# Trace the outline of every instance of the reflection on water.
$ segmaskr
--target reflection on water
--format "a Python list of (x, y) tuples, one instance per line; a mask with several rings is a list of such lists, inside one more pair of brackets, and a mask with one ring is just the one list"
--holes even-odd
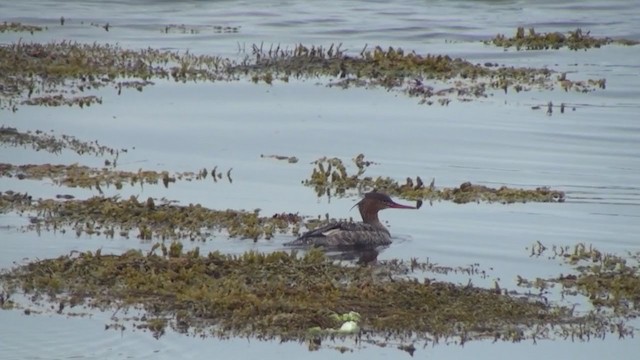
[[(341, 90), (314, 85), (315, 80), (259, 85), (250, 82), (179, 84), (161, 81), (141, 92), (118, 96), (113, 89), (102, 90), (103, 104), (84, 109), (23, 107), (16, 113), (2, 112), (2, 124), (25, 130), (48, 129), (114, 147), (132, 149), (118, 159), (121, 169), (136, 172), (139, 168), (183, 172), (215, 165), (222, 169), (233, 168), (233, 183), (185, 182), (172, 187), (152, 186), (103, 189), (106, 196), (168, 198), (216, 209), (260, 209), (266, 214), (286, 212), (347, 218), (354, 199), (317, 199), (313, 191), (300, 185), (313, 168), (309, 163), (324, 155), (350, 158), (360, 153), (381, 164), (367, 171), (372, 176), (435, 178), (439, 186), (457, 186), (465, 181), (492, 186), (536, 187), (545, 185), (565, 191), (568, 200), (562, 204), (454, 204), (438, 201), (415, 212), (380, 214), (394, 236), (394, 244), (376, 254), (339, 254), (340, 260), (424, 259), (454, 267), (478, 263), (487, 271), (487, 279), (473, 278), (475, 284), (491, 286), (497, 279), (502, 287), (515, 288), (515, 276), (544, 277), (570, 271), (553, 260), (530, 258), (526, 248), (538, 240), (548, 245), (593, 244), (601, 250), (621, 253), (638, 248), (640, 227), (640, 154), (640, 124), (636, 119), (640, 107), (639, 48), (614, 46), (582, 52), (558, 51), (529, 53), (490, 48), (474, 42), (501, 33), (511, 34), (523, 21), (541, 31), (591, 30), (594, 35), (640, 39), (640, 15), (631, 1), (570, 3), (511, 1), (405, 2), (391, 6), (386, 2), (272, 3), (253, 11), (247, 2), (164, 2), (124, 3), (0, 2), (4, 20), (49, 26), (49, 30), (33, 34), (0, 33), (0, 42), (66, 40), (116, 43), (135, 48), (156, 47), (235, 57), (239, 47), (262, 43), (325, 45), (338, 42), (357, 53), (367, 44), (462, 56), (474, 62), (492, 61), (515, 66), (540, 66), (575, 73), (575, 78), (607, 78), (607, 89), (586, 94), (535, 91), (493, 96), (470, 103), (453, 102), (447, 106), (423, 106), (401, 95), (377, 89)], [(334, 355), (334, 349), (311, 353), (297, 344), (276, 344), (243, 339), (203, 340), (170, 333), (156, 342), (149, 333), (102, 331), (111, 313), (69, 318), (58, 315), (27, 315), (5, 310), (0, 313), (0, 358), (139, 357), (201, 356), (214, 350), (218, 354), (275, 357), (282, 353), (308, 357)], [(24, 233), (14, 227), (28, 222), (28, 218), (6, 213), (0, 217), (1, 244), (0, 269), (29, 259), (54, 257), (76, 249), (120, 253), (132, 247), (148, 250), (153, 244), (137, 240), (57, 233)], [(532, 347), (521, 344), (468, 343), (463, 347), (432, 347), (417, 350), (435, 357), (469, 356), (487, 358), (509, 351), (522, 358), (579, 356), (583, 358), (628, 357), (637, 347), (637, 340), (608, 339), (589, 343), (546, 341)], [(284, 235), (254, 243), (216, 234), (206, 243), (185, 243), (186, 248), (200, 246), (203, 251), (218, 250), (238, 254), (248, 250), (275, 251), (292, 238)], [(0, 161), (13, 164), (74, 163), (99, 167), (102, 161), (67, 153), (56, 155), (3, 147)], [(0, 187), (49, 199), (63, 192), (83, 199), (94, 194), (86, 189), (62, 189), (50, 183), (0, 178)], [(399, 354), (394, 347), (361, 346), (351, 357), (380, 358)], [(550, 102), (571, 104), (577, 109), (549, 116), (530, 107)], [(203, 27), (196, 33), (161, 32), (170, 24)], [(294, 164), (260, 158), (260, 153), (296, 156), (300, 161)], [(206, 26), (238, 26), (238, 33), (208, 32)], [(470, 276), (459, 274), (445, 279), (465, 284)], [(89, 24), (110, 24), (109, 32)], [(59, 27), (59, 16), (65, 16), (65, 27)], [(40, 9), (55, 7), (55, 15)]]

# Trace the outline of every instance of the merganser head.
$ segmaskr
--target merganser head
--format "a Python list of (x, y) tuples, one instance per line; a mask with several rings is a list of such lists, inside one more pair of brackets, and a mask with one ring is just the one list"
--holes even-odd
[(399, 204), (395, 202), (386, 194), (374, 191), (365, 194), (364, 198), (353, 206), (358, 206), (360, 213), (363, 215), (363, 219), (365, 213), (376, 213), (381, 210), (389, 208), (406, 209), (417, 209), (417, 207)]

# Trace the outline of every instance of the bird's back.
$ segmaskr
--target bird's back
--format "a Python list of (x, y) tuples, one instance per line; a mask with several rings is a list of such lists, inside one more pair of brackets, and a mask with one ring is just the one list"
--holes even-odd
[(311, 245), (315, 246), (332, 247), (373, 247), (387, 245), (391, 243), (390, 233), (385, 228), (361, 222), (357, 223), (349, 222), (334, 222), (303, 234), (297, 239), (284, 245), (293, 246), (307, 246)]

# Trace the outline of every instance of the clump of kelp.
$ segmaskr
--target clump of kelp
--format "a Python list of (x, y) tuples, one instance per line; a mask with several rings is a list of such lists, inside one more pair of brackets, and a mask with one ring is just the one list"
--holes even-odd
[(58, 154), (67, 149), (73, 151), (79, 155), (90, 154), (96, 156), (111, 155), (113, 159), (105, 159), (103, 168), (94, 168), (77, 164), (66, 165), (60, 164), (34, 164), (16, 165), (8, 163), (0, 163), (0, 177), (38, 180), (49, 179), (55, 184), (69, 187), (94, 188), (102, 193), (101, 187), (113, 186), (119, 190), (126, 184), (134, 185), (138, 184), (157, 184), (161, 182), (167, 189), (170, 184), (180, 180), (190, 181), (211, 178), (213, 182), (217, 182), (226, 177), (227, 182), (232, 183), (231, 168), (224, 172), (219, 171), (216, 165), (210, 171), (205, 167), (197, 171), (179, 172), (171, 174), (167, 171), (144, 170), (140, 169), (136, 172), (115, 170), (120, 153), (127, 153), (129, 149), (115, 149), (101, 144), (97, 141), (83, 141), (73, 136), (63, 134), (59, 136), (46, 133), (40, 130), (21, 132), (15, 128), (1, 126), (0, 131), (0, 144), (5, 146), (24, 147), (30, 146), (37, 151), (45, 151)]
[[(606, 334), (626, 330), (625, 326), (611, 328), (610, 319), (598, 313), (576, 314), (570, 308), (551, 305), (544, 299), (480, 288), (411, 278), (374, 267), (345, 266), (329, 260), (317, 249), (300, 256), (295, 253), (276, 252), (269, 254), (250, 252), (235, 256), (214, 252), (202, 257), (198, 249), (184, 253), (179, 242), (169, 246), (157, 245), (147, 253), (131, 250), (121, 255), (103, 255), (100, 251), (77, 253), (46, 260), (35, 261), (3, 273), (0, 277), (4, 289), (3, 300), (7, 308), (20, 306), (12, 301), (13, 295), (23, 293), (34, 303), (52, 302), (59, 312), (80, 305), (100, 309), (142, 309), (145, 315), (135, 318), (137, 328), (147, 328), (160, 337), (168, 326), (179, 332), (223, 337), (240, 336), (321, 343), (327, 333), (316, 330), (346, 327), (362, 341), (381, 342), (399, 340), (422, 341), (426, 343), (451, 342), (463, 344), (469, 340), (486, 339), (510, 341), (535, 340), (554, 337), (604, 338)], [(352, 314), (349, 327), (342, 323), (344, 314)]]
[(22, 132), (15, 128), (2, 126), (0, 128), (0, 144), (5, 146), (22, 147), (30, 146), (34, 151), (45, 151), (57, 154), (61, 153), (65, 148), (75, 152), (79, 155), (90, 154), (97, 156), (103, 156), (108, 155), (118, 157), (120, 152), (128, 152), (128, 149), (116, 149), (99, 144), (98, 141), (83, 141), (73, 136), (64, 134), (57, 136), (45, 132), (41, 130)]
[[(591, 246), (580, 243), (572, 247), (568, 246), (560, 247), (553, 245), (549, 259), (560, 259), (573, 266), (577, 273), (563, 274), (553, 278), (529, 280), (519, 277), (518, 284), (524, 287), (540, 289), (541, 292), (556, 285), (560, 285), (562, 289), (561, 294), (565, 297), (579, 294), (585, 296), (595, 308), (601, 311), (611, 311), (618, 316), (636, 317), (640, 315), (640, 252), (629, 252), (625, 257), (614, 254), (606, 254)], [(531, 256), (539, 257), (547, 253), (547, 248), (542, 243), (538, 242), (531, 247)]]
[(4, 21), (6, 22), (0, 23), (0, 33), (9, 32), (28, 32), (32, 34), (32, 35), (36, 32), (42, 31), (45, 29), (39, 26), (29, 25), (18, 22), (8, 22)]
[(163, 32), (166, 34), (174, 33), (183, 34), (199, 34), (204, 32), (209, 33), (238, 33), (241, 27), (237, 26), (207, 25), (198, 25), (172, 24), (164, 27)]
[(294, 156), (276, 155), (267, 155), (261, 154), (260, 157), (263, 158), (272, 158), (278, 160), (285, 160), (289, 163), (291, 163), (293, 164), (298, 162), (299, 160), (298, 158)]
[[(328, 48), (320, 46), (307, 47), (300, 44), (291, 50), (278, 47), (266, 49), (261, 46), (254, 45), (252, 49), (252, 57), (247, 57), (241, 64), (232, 64), (231, 68), (233, 72), (251, 76), (254, 82), (264, 81), (267, 85), (278, 79), (287, 82), (290, 77), (313, 76), (329, 76), (338, 79), (330, 81), (329, 86), (347, 88), (352, 86), (363, 87), (382, 87), (388, 89), (398, 89), (410, 96), (421, 98), (421, 103), (432, 104), (431, 98), (440, 96), (442, 105), (448, 104), (446, 97), (453, 96), (466, 101), (488, 96), (491, 89), (507, 92), (509, 88), (517, 92), (529, 90), (533, 88), (546, 89), (553, 89), (554, 81), (551, 76), (554, 72), (546, 68), (522, 68), (506, 67), (491, 63), (475, 64), (460, 58), (452, 58), (446, 55), (421, 55), (414, 52), (406, 52), (402, 49), (390, 47), (386, 50), (378, 46), (369, 51), (366, 46), (358, 56), (349, 55), (338, 46), (332, 45)], [(595, 89), (585, 82), (585, 88), (575, 90), (588, 91)]]
[(545, 33), (537, 33), (534, 28), (529, 28), (527, 33), (524, 27), (518, 27), (514, 37), (509, 38), (502, 34), (499, 34), (491, 40), (485, 41), (485, 44), (492, 44), (501, 47), (507, 48), (514, 47), (518, 50), (539, 50), (558, 49), (566, 47), (572, 50), (577, 50), (595, 48), (599, 48), (605, 45), (613, 44), (630, 45), (638, 45), (640, 42), (634, 40), (620, 39), (614, 39), (607, 37), (601, 38), (597, 38), (590, 35), (590, 31), (584, 32), (579, 28), (573, 31), (569, 31), (567, 35), (559, 32)]
[[(122, 88), (133, 87), (140, 91), (146, 86), (153, 84), (152, 79), (171, 79), (177, 81), (231, 81), (245, 78), (270, 84), (278, 80), (286, 82), (291, 78), (316, 78), (320, 76), (335, 78), (328, 85), (344, 88), (352, 86), (379, 87), (399, 90), (410, 96), (419, 97), (422, 103), (433, 104), (431, 98), (438, 97), (441, 104), (446, 105), (450, 96), (465, 100), (488, 96), (491, 89), (506, 91), (510, 89), (517, 92), (532, 89), (552, 89), (555, 83), (552, 70), (546, 69), (506, 67), (491, 63), (482, 65), (444, 55), (422, 55), (397, 48), (384, 49), (376, 47), (369, 51), (366, 47), (357, 55), (349, 55), (339, 46), (322, 47), (297, 45), (293, 48), (253, 46), (251, 54), (239, 61), (217, 56), (198, 55), (153, 49), (131, 50), (114, 45), (84, 44), (65, 41), (47, 44), (19, 42), (0, 46), (0, 83), (5, 84), (0, 90), (0, 109), (16, 110), (22, 104), (57, 106), (62, 105), (88, 106), (103, 101), (94, 94), (81, 95), (87, 92), (108, 86), (115, 88), (120, 95)], [(584, 88), (574, 87), (579, 91), (595, 90), (586, 83)]]
[(78, 96), (66, 97), (60, 94), (58, 95), (53, 95), (37, 97), (34, 97), (23, 101), (22, 104), (27, 105), (36, 105), (53, 107), (66, 105), (69, 106), (77, 105), (81, 108), (88, 107), (94, 104), (102, 104), (102, 98), (93, 95), (83, 96)]
[(7, 191), (0, 194), (0, 212), (12, 211), (29, 215), (30, 224), (28, 228), (38, 231), (47, 230), (66, 232), (66, 228), (70, 227), (79, 235), (102, 235), (112, 238), (116, 236), (129, 237), (131, 233), (140, 240), (163, 239), (172, 239), (207, 240), (216, 232), (224, 230), (229, 237), (247, 238), (257, 240), (261, 238), (271, 239), (276, 233), (292, 233), (297, 236), (303, 219), (295, 214), (276, 214), (272, 216), (260, 216), (260, 210), (249, 211), (208, 209), (199, 204), (179, 205), (165, 199), (157, 200), (150, 197), (140, 202), (134, 195), (127, 199), (121, 199), (117, 196), (111, 197), (94, 197), (84, 200), (79, 200), (66, 197), (59, 199), (33, 199), (27, 194)]
[[(140, 169), (136, 172), (129, 171), (115, 170), (109, 167), (104, 167), (99, 169), (77, 164), (65, 165), (39, 164), (15, 165), (0, 162), (0, 177), (16, 178), (21, 180), (25, 179), (40, 180), (47, 178), (57, 185), (92, 189), (95, 188), (99, 193), (103, 193), (102, 187), (108, 187), (113, 186), (119, 190), (126, 184), (132, 185), (157, 184), (161, 183), (167, 188), (178, 180), (190, 181), (207, 179), (209, 173), (213, 183), (222, 180), (223, 174), (215, 167), (209, 172), (205, 167), (197, 172), (180, 172), (171, 174), (167, 171), (144, 170)], [(227, 173), (227, 180), (232, 184), (231, 169)]]
[(357, 172), (353, 174), (349, 174), (345, 165), (341, 159), (323, 157), (314, 162), (315, 166), (309, 179), (303, 180), (304, 185), (313, 187), (319, 197), (336, 195), (344, 196), (348, 190), (356, 190), (360, 192), (376, 189), (383, 191), (389, 194), (411, 200), (444, 200), (458, 203), (481, 202), (479, 201), (508, 203), (523, 202), (563, 202), (565, 198), (564, 192), (543, 187), (532, 189), (520, 189), (503, 186), (499, 188), (492, 188), (482, 185), (476, 185), (469, 182), (462, 183), (459, 187), (451, 188), (439, 188), (435, 186), (435, 178), (427, 186), (419, 175), (414, 179), (408, 176), (403, 184), (389, 177), (380, 176), (376, 177), (364, 176), (367, 168), (374, 163), (364, 160), (364, 154), (360, 154), (353, 159)]
[(76, 99), (84, 105), (88, 105), (100, 99), (89, 96), (75, 96), (68, 98), (67, 93), (80, 93), (107, 86), (114, 87), (120, 93), (122, 88), (133, 87), (140, 91), (146, 86), (153, 84), (149, 79), (172, 79), (176, 81), (215, 80), (230, 78), (225, 74), (228, 60), (213, 56), (199, 56), (191, 54), (157, 50), (150, 48), (136, 51), (124, 49), (114, 45), (82, 44), (65, 41), (61, 42), (45, 44), (21, 42), (0, 46), (0, 80), (4, 85), (0, 93), (0, 108), (16, 110), (20, 103), (54, 105), (69, 104), (70, 99)]

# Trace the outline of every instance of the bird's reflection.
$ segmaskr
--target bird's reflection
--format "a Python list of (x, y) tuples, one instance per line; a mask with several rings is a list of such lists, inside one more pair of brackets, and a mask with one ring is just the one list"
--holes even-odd
[(350, 248), (348, 249), (333, 249), (325, 253), (327, 257), (332, 260), (348, 261), (355, 262), (356, 264), (365, 266), (374, 264), (377, 262), (377, 258), (379, 254), (379, 250), (375, 248)]

